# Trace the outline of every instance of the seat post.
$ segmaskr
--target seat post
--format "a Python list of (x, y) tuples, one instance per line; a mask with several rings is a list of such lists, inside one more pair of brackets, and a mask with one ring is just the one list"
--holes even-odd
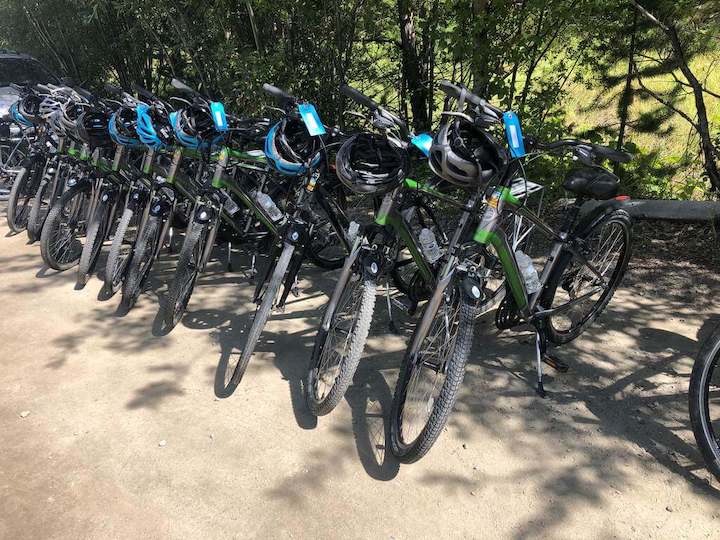
[(581, 196), (577, 196), (575, 200), (572, 204), (570, 208), (565, 214), (560, 229), (560, 233), (568, 233), (572, 229), (579, 214), (581, 206), (586, 202), (585, 198)]

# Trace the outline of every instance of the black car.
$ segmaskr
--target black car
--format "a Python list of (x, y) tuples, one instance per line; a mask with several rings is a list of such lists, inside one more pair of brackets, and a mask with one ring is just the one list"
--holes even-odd
[(17, 100), (17, 92), (9, 85), (13, 83), (18, 84), (57, 83), (58, 79), (49, 69), (36, 59), (28, 55), (0, 49), (0, 118), (8, 114), (9, 106)]

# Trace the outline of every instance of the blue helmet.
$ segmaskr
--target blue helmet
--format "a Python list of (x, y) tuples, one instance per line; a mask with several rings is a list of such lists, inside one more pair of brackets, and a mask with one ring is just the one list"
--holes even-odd
[(137, 135), (136, 129), (137, 123), (137, 116), (133, 107), (123, 106), (116, 111), (111, 116), (108, 127), (111, 138), (117, 144), (123, 146), (140, 146), (142, 144)]
[(27, 119), (19, 112), (18, 107), (18, 102), (14, 102), (10, 107), (9, 112), (14, 122), (24, 127), (33, 127), (33, 123)]
[(285, 118), (273, 126), (268, 133), (265, 140), (264, 153), (272, 165), (278, 172), (290, 176), (298, 176), (304, 174), (308, 169), (308, 160), (312, 158), (310, 166), (315, 166), (320, 162), (319, 143), (316, 137), (310, 136), (301, 120), (291, 118)]
[(173, 130), (176, 138), (183, 146), (193, 149), (206, 150), (223, 140), (224, 136), (216, 131), (215, 125), (208, 109), (194, 105), (180, 110), (170, 116)]
[(141, 102), (136, 108), (137, 120), (137, 124), (136, 131), (141, 142), (147, 146), (156, 150), (172, 145), (173, 141), (173, 130), (165, 110), (159, 107), (151, 107)]

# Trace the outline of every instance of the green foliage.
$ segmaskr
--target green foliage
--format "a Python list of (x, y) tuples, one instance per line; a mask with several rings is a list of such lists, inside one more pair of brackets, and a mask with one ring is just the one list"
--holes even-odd
[[(520, 113), (524, 131), (546, 141), (573, 135), (638, 151), (638, 160), (619, 171), (625, 188), (634, 195), (696, 197), (704, 193), (707, 187), (696, 139), (677, 110), (695, 115), (686, 80), (679, 74), (677, 58), (665, 36), (626, 0), (175, 0), (0, 0), (0, 44), (35, 55), (60, 73), (96, 90), (109, 80), (129, 88), (134, 82), (161, 94), (169, 91), (169, 80), (174, 76), (227, 101), (230, 108), (248, 115), (267, 114), (261, 84), (268, 81), (315, 102), (325, 123), (345, 124), (344, 110), (357, 108), (338, 92), (340, 84), (350, 83), (404, 115), (419, 131), (433, 128), (443, 108), (444, 95), (436, 89), (439, 79), (463, 82), (494, 103)], [(642, 0), (642, 5), (661, 19), (678, 25), (688, 59), (705, 58), (699, 72), (717, 92), (720, 79), (711, 75), (718, 55), (718, 0)], [(562, 173), (571, 165), (566, 159), (550, 159), (534, 163), (534, 171), (554, 187), (561, 186)], [(708, 113), (718, 147), (719, 102), (708, 96)], [(640, 81), (658, 95), (653, 97), (639, 86)]]

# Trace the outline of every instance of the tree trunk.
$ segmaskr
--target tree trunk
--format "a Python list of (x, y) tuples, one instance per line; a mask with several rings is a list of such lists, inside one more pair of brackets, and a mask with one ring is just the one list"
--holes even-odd
[(669, 37), (681, 71), (692, 88), (697, 112), (697, 127), (701, 141), (701, 150), (703, 154), (705, 163), (705, 169), (714, 190), (720, 191), (720, 173), (715, 157), (715, 150), (711, 136), (704, 96), (702, 85), (690, 68), (687, 60), (675, 26), (671, 25), (667, 27), (667, 33)]
[(486, 17), (489, 7), (489, 0), (473, 0), (473, 38), (474, 50), (472, 56), (472, 66), (473, 88), (474, 92), (481, 96), (488, 97), (488, 93), (490, 78), (488, 67), (488, 57), (486, 52), (488, 45), (488, 28), (483, 24), (482, 29), (479, 29), (480, 20)]
[[(629, 46), (628, 51), (628, 64), (625, 85), (619, 104), (619, 116), (620, 122), (616, 146), (617, 150), (621, 150), (624, 143), (625, 134), (629, 113), (629, 108), (632, 101), (632, 93), (633, 95), (632, 83), (634, 71), (633, 69), (634, 63), (637, 23), (637, 11), (634, 10), (633, 20)], [(617, 174), (621, 171), (621, 164), (615, 162), (614, 169), (614, 173)]]
[(414, 22), (415, 16), (411, 0), (398, 0), (398, 10), (402, 52), (402, 74), (408, 92), (412, 114), (412, 121), (414, 128), (418, 130), (426, 128), (428, 124), (427, 106), (428, 98), (428, 91), (423, 79), (424, 71), (422, 61), (417, 52), (417, 41)]
[(664, 23), (636, 0), (631, 0), (641, 14), (655, 26), (664, 32), (669, 39), (675, 59), (681, 71), (686, 78), (693, 92), (697, 115), (697, 122), (690, 121), (697, 131), (701, 141), (700, 145), (704, 160), (704, 167), (714, 191), (720, 192), (720, 173), (716, 159), (716, 151), (711, 137), (702, 85), (695, 76), (690, 67), (675, 25)]

